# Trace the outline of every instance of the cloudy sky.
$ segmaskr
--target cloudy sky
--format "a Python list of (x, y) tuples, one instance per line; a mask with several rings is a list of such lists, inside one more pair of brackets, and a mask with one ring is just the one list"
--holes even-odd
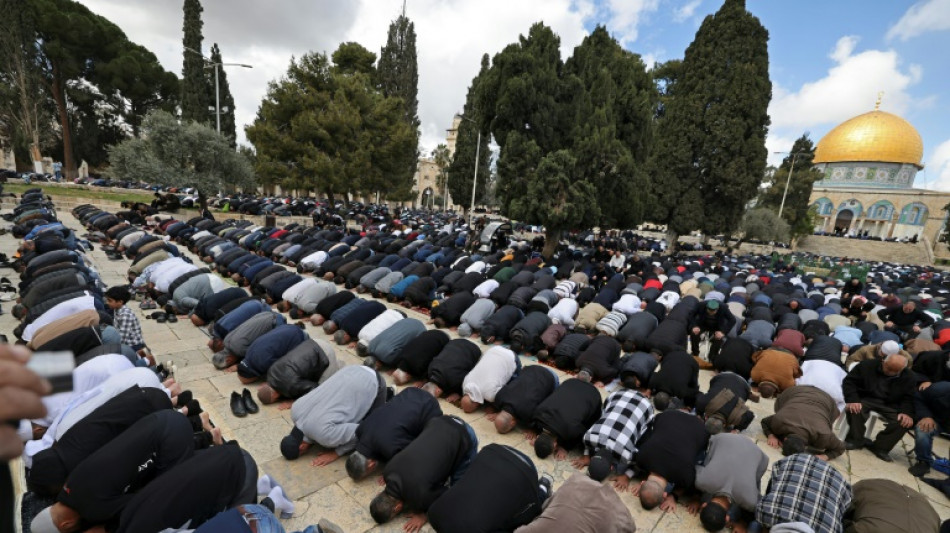
[[(815, 141), (840, 122), (872, 109), (879, 90), (884, 92), (882, 109), (904, 116), (922, 133), (926, 169), (918, 175), (916, 186), (950, 190), (950, 80), (946, 53), (950, 48), (950, 0), (866, 0), (804, 1), (747, 0), (747, 7), (769, 30), (770, 71), (773, 84), (772, 125), (767, 145), (770, 151), (789, 150), (794, 139), (807, 131)], [(415, 22), (419, 67), (419, 112), (422, 125), (422, 150), (431, 150), (444, 136), (454, 114), (462, 109), (467, 86), (478, 70), (480, 57), (485, 52), (493, 55), (541, 20), (559, 33), (564, 58), (597, 24), (604, 25), (628, 49), (643, 56), (647, 64), (681, 57), (704, 17), (718, 10), (723, 0), (406, 0), (407, 15)], [(205, 52), (217, 41), (225, 61), (252, 64), (254, 69), (229, 67), (228, 76), (236, 104), (239, 142), (244, 140), (243, 125), (251, 123), (269, 82), (283, 75), (290, 59), (312, 50), (331, 52), (343, 41), (357, 41), (377, 54), (385, 42), (388, 25), (402, 10), (403, 0), (203, 0)], [(78, 0), (120, 26), (132, 40), (151, 49), (166, 68), (181, 75), (182, 0)]]

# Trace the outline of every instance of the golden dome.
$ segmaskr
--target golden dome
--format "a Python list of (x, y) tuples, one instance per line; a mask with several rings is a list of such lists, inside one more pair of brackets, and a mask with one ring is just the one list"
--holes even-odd
[(923, 153), (922, 139), (916, 129), (904, 119), (891, 113), (875, 110), (850, 119), (834, 128), (821, 139), (817, 145), (813, 163), (856, 162), (874, 162), (907, 163), (922, 168), (921, 161)]

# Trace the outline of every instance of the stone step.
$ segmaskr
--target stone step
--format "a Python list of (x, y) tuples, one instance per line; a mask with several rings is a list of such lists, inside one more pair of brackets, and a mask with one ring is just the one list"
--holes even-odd
[(857, 258), (866, 260), (921, 265), (932, 265), (923, 243), (916, 244), (854, 239), (825, 236), (809, 236), (800, 240), (797, 247), (798, 251), (807, 252), (829, 256)]

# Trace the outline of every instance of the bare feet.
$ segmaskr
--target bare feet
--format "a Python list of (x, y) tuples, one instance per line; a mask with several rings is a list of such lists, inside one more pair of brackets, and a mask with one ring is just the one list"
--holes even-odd
[(208, 412), (203, 412), (198, 415), (201, 421), (203, 429), (210, 432), (215, 428), (211, 425), (210, 420), (210, 416)]
[(212, 436), (212, 442), (216, 445), (223, 445), (224, 442), (220, 428), (211, 428), (210, 432)]

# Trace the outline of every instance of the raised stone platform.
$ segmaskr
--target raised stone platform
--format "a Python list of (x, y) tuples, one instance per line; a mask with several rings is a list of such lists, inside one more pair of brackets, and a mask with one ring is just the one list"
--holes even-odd
[(918, 242), (917, 244), (855, 239), (813, 235), (801, 239), (798, 244), (797, 251), (806, 252), (829, 256), (856, 258), (867, 260), (919, 265), (932, 265), (933, 263), (927, 251), (925, 242)]

